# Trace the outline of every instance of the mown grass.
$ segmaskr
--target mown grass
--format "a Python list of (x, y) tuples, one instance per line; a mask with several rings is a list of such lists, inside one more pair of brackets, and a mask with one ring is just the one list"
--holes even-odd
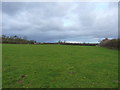
[(118, 81), (119, 83), (118, 76), (118, 51), (99, 47), (97, 46), (81, 46), (61, 45), (22, 45), (18, 44), (16, 45), (8, 44), (4, 44), (3, 47), (2, 56), (3, 64), (2, 62), (3, 68), (2, 67), (3, 73), (3, 88), (114, 88), (118, 87)]

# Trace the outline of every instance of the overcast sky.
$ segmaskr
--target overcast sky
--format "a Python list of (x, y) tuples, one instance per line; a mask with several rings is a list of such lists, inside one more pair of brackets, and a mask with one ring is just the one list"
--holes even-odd
[(26, 36), (28, 40), (29, 39), (35, 40), (41, 42), (55, 42), (59, 40), (64, 40), (72, 42), (97, 42), (103, 38), (117, 38), (118, 36), (118, 3), (116, 2), (106, 2), (102, 3), (98, 2), (79, 2), (75, 3), (71, 2), (35, 2), (37, 3), (31, 2), (21, 2), (23, 3), (17, 2), (18, 3), (12, 2), (5, 2), (3, 3), (2, 4), (2, 26), (2, 30), (4, 35), (11, 35)]

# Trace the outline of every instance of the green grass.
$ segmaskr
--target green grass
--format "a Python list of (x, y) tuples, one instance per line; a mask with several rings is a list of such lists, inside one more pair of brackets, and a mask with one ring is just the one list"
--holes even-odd
[(2, 89), (2, 44), (0, 44), (0, 89)]
[(3, 63), (2, 62), (3, 68), (3, 80), (2, 78), (3, 84), (3, 88), (114, 88), (118, 87), (118, 51), (100, 47), (96, 46), (86, 46), (56, 45), (19, 45), (5, 44), (1, 47), (3, 47), (2, 57)]

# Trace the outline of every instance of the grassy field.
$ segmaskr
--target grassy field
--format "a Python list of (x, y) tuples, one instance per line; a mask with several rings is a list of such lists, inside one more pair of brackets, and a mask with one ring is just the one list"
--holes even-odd
[(113, 88), (118, 87), (118, 51), (99, 47), (97, 46), (74, 46), (68, 45), (70, 46), (64, 45), (20, 45), (4, 44), (2, 50), (2, 56), (3, 64), (2, 62), (3, 68), (2, 67), (3, 73), (3, 88)]

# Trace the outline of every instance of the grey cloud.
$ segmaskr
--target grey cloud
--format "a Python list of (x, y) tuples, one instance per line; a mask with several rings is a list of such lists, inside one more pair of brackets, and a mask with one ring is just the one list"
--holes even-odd
[(11, 2), (7, 3), (9, 2), (5, 2), (3, 3), (2, 4), (2, 11), (7, 14), (12, 15), (17, 14), (15, 13), (19, 13), (19, 11), (21, 8), (23, 3), (19, 3), (18, 5), (18, 2)]
[[(3, 15), (3, 34), (12, 35), (20, 35), (27, 36), (29, 40), (30, 39), (34, 39), (38, 41), (57, 41), (61, 39), (62, 40), (69, 40), (69, 41), (73, 39), (75, 41), (91, 41), (93, 38), (93, 41), (103, 38), (107, 37), (110, 38), (116, 38), (117, 36), (117, 18), (118, 20), (117, 13), (117, 3), (69, 3), (51, 3), (53, 2), (47, 3), (42, 3), (44, 2), (38, 3), (39, 2), (35, 3), (28, 2), (30, 3), (3, 3), (2, 7), (3, 7), (2, 11)], [(94, 39), (97, 38), (99, 39)]]

